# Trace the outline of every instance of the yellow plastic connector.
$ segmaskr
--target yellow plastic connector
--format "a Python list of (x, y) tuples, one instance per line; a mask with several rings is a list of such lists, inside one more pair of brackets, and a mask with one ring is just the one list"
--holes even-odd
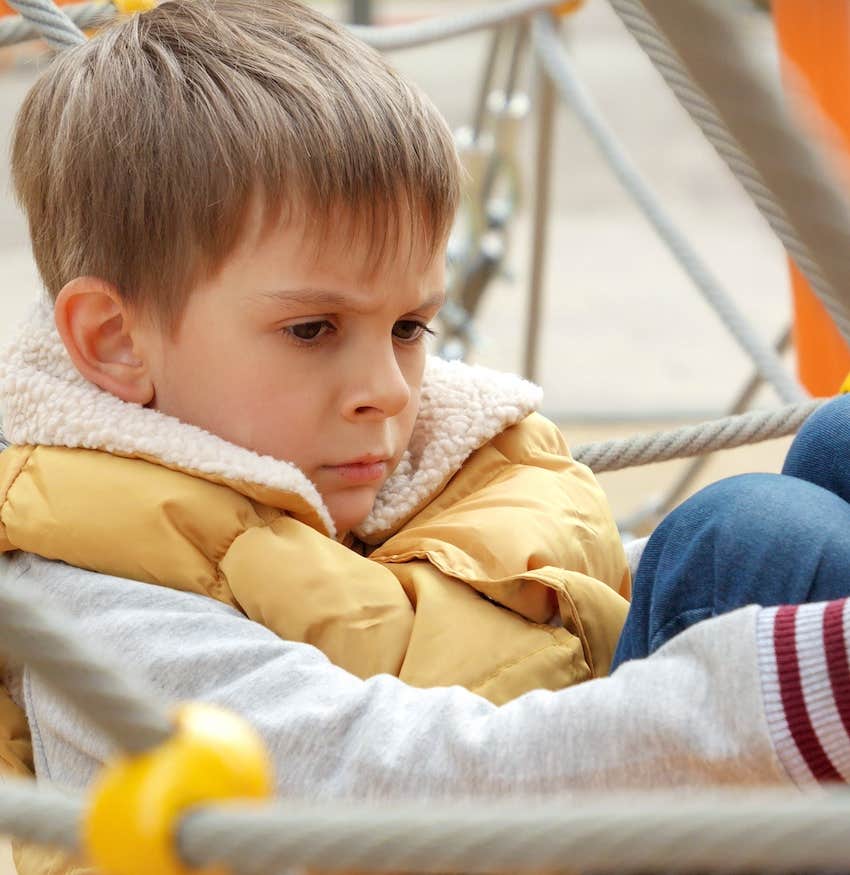
[(583, 4), (585, 0), (566, 0), (566, 1), (554, 7), (552, 11), (555, 15), (562, 16), (576, 12)]
[(273, 789), (272, 770), (264, 745), (255, 731), (239, 717), (215, 706), (193, 703), (181, 707), (176, 713), (174, 734), (158, 748), (144, 754), (122, 758), (107, 766), (93, 789), (84, 824), (84, 847), (96, 869), (111, 875), (196, 875), (198, 870), (189, 869), (179, 859), (176, 842), (179, 821), (189, 808), (220, 801), (270, 798)]
[(144, 13), (154, 8), (157, 4), (159, 0), (113, 0), (111, 1), (121, 15), (131, 15), (137, 13)]
[(841, 386), (839, 390), (840, 394), (850, 393), (850, 374), (848, 374)]

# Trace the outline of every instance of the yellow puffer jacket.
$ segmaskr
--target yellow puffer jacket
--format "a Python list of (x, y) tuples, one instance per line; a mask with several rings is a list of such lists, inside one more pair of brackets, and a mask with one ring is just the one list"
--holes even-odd
[[(561, 688), (607, 672), (627, 608), (629, 575), (620, 540), (603, 493), (590, 472), (570, 458), (559, 430), (534, 411), (540, 391), (516, 377), (433, 359), (427, 366), (421, 410), (408, 454), (385, 485), (354, 543), (338, 543), (327, 511), (311, 483), (294, 466), (257, 455), (152, 410), (126, 404), (81, 379), (68, 360), (46, 308), (40, 308), (6, 355), (0, 371), (0, 397), (10, 448), (0, 454), (0, 551), (20, 549), (97, 571), (208, 595), (234, 606), (287, 639), (314, 644), (338, 664), (361, 677), (387, 672), (418, 686), (461, 684), (499, 704), (535, 688)], [(0, 728), (0, 758), (8, 729)]]

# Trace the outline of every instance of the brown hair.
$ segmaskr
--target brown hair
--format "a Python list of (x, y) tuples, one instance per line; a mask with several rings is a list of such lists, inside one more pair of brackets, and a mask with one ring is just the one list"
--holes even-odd
[(168, 0), (149, 12), (119, 22), (83, 44), (59, 55), (31, 90), (19, 114), (13, 138), (12, 169), (16, 193), (27, 214), (36, 262), (51, 297), (75, 276), (94, 275), (113, 283), (124, 299), (174, 328), (192, 285), (216, 270), (237, 244), (252, 197), (261, 196), (268, 221), (285, 210), (302, 209), (321, 231), (345, 215), (368, 233), (381, 253), (398, 241), (397, 222), (415, 221), (414, 233), (434, 254), (448, 233), (458, 199), (458, 164), (449, 130), (427, 98), (399, 78), (379, 56), (338, 25), (294, 0)]

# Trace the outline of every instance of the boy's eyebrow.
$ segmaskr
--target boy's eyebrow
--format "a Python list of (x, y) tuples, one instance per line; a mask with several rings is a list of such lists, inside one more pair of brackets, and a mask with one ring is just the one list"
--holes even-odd
[[(356, 302), (356, 298), (337, 292), (321, 289), (305, 288), (303, 289), (264, 291), (260, 293), (260, 297), (273, 299), (280, 302), (307, 305), (315, 305), (332, 308), (337, 307), (351, 307)], [(430, 309), (431, 307), (442, 306), (445, 301), (446, 293), (442, 290), (434, 293), (414, 309)]]

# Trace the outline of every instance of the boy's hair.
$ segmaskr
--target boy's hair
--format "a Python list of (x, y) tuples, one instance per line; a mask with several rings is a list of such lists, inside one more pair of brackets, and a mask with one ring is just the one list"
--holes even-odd
[(15, 191), (27, 214), (36, 262), (51, 298), (73, 277), (93, 274), (114, 284), (124, 299), (174, 329), (192, 285), (215, 272), (238, 243), (252, 202), (259, 198), (268, 223), (300, 209), (319, 232), (348, 220), (352, 233), (368, 233), (378, 258), (399, 241), (398, 222), (413, 221), (412, 233), (433, 255), (446, 237), (457, 205), (459, 169), (449, 129), (426, 97), (400, 79), (379, 56), (338, 25), (294, 0), (173, 0), (110, 27), (85, 44), (60, 54), (29, 93), (19, 114), (13, 138), (12, 168)]

